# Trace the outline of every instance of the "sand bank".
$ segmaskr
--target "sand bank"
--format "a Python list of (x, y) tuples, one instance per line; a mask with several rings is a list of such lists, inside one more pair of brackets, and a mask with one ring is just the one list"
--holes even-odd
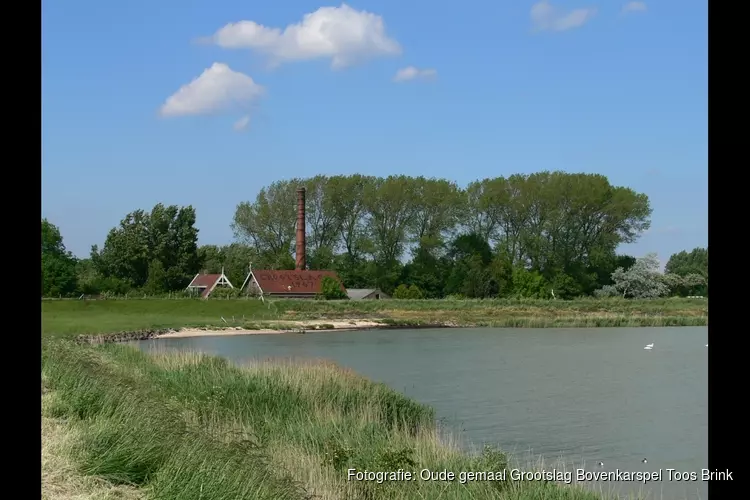
[(291, 333), (321, 332), (332, 331), (363, 330), (384, 327), (382, 323), (366, 320), (310, 320), (306, 321), (265, 322), (258, 324), (266, 328), (246, 329), (238, 327), (216, 328), (187, 328), (158, 335), (154, 338), (182, 338), (208, 336), (260, 335)]

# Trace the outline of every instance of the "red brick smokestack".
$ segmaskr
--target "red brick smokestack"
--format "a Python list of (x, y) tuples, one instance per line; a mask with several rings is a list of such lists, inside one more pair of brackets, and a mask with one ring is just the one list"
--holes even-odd
[(304, 187), (299, 187), (297, 190), (297, 214), (296, 237), (296, 270), (306, 270), (306, 231), (305, 218), (306, 214), (305, 209), (305, 205), (306, 191)]

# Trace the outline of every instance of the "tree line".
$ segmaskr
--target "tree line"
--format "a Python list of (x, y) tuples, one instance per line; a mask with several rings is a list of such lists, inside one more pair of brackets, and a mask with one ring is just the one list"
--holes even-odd
[[(637, 259), (616, 253), (620, 245), (633, 242), (650, 227), (651, 208), (647, 196), (626, 187), (613, 186), (604, 175), (542, 172), (532, 174), (476, 180), (463, 189), (450, 180), (407, 176), (324, 176), (276, 181), (260, 190), (254, 200), (238, 203), (231, 225), (236, 241), (228, 246), (198, 245), (195, 208), (157, 205), (149, 212), (140, 209), (126, 215), (117, 227), (110, 230), (101, 249), (94, 245), (89, 258), (78, 260), (65, 251), (58, 228), (43, 219), (43, 295), (58, 295), (141, 292), (155, 294), (182, 290), (198, 271), (218, 272), (223, 268), (234, 285), (242, 284), (250, 264), (256, 269), (293, 269), (296, 222), (296, 189), (306, 187), (307, 266), (311, 269), (336, 270), (348, 288), (377, 287), (398, 297), (492, 297), (571, 298), (586, 295), (619, 294), (624, 296), (707, 295), (707, 249), (699, 249), (672, 255), (664, 273), (653, 270), (653, 259), (644, 260), (628, 275)], [(643, 267), (646, 275), (664, 285), (646, 292), (635, 286), (623, 291), (624, 280)]]

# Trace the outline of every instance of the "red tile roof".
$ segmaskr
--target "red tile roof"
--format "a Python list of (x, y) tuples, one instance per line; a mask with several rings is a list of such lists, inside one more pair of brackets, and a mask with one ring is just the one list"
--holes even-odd
[(285, 294), (314, 294), (321, 293), (321, 280), (325, 277), (330, 277), (338, 281), (342, 290), (346, 291), (340, 279), (336, 273), (332, 271), (308, 271), (286, 270), (253, 270), (252, 272), (260, 287), (264, 293)]
[(217, 280), (221, 277), (221, 274), (199, 274), (192, 280), (188, 287), (205, 287), (209, 288), (215, 284)]

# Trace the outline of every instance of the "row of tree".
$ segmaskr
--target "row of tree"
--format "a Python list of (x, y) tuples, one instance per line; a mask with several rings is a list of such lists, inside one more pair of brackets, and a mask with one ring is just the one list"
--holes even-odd
[[(65, 251), (58, 229), (43, 219), (43, 293), (51, 295), (81, 293), (125, 293), (136, 290), (151, 294), (182, 290), (197, 271), (218, 272), (223, 266), (231, 282), (241, 284), (251, 263), (254, 268), (293, 269), (296, 222), (296, 188), (307, 187), (307, 263), (311, 269), (335, 269), (349, 288), (378, 287), (391, 294), (427, 297), (461, 296), (470, 297), (514, 296), (562, 299), (597, 293), (609, 294), (637, 260), (615, 253), (621, 244), (634, 242), (650, 225), (651, 208), (647, 197), (627, 188), (614, 186), (602, 175), (545, 172), (479, 180), (462, 189), (449, 180), (407, 176), (373, 177), (354, 175), (278, 181), (260, 190), (254, 201), (238, 204), (232, 223), (237, 242), (226, 246), (198, 246), (194, 208), (157, 205), (149, 212), (136, 209), (109, 232), (102, 248), (92, 247), (91, 258), (78, 261)], [(707, 294), (707, 250), (697, 249), (673, 255), (667, 266), (667, 278), (659, 278), (667, 288), (658, 294)], [(620, 296), (639, 296), (639, 291), (619, 291)]]

